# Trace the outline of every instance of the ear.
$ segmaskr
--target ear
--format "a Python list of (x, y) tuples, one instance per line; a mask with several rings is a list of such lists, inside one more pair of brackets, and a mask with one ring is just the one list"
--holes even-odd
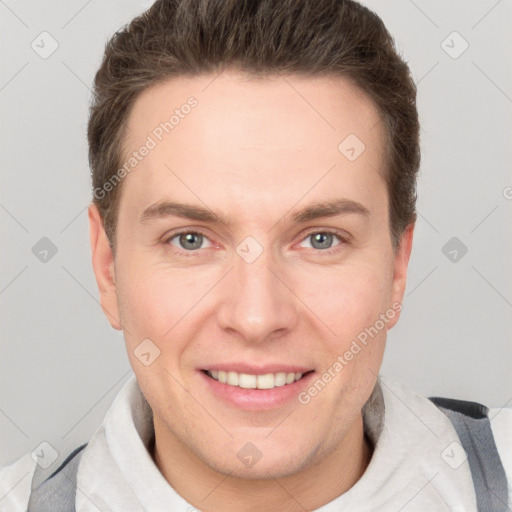
[[(400, 304), (400, 311), (406, 284), (408, 265), (412, 248), (413, 239), (413, 235), (415, 224), (411, 222), (405, 229), (401, 237), (399, 245), (396, 250), (394, 258), (394, 268), (391, 298), (391, 304)], [(388, 322), (387, 327), (389, 329), (393, 327), (397, 322), (400, 316), (398, 313), (393, 319)]]
[(103, 220), (96, 205), (92, 202), (88, 209), (90, 240), (92, 255), (92, 264), (100, 294), (100, 304), (111, 325), (114, 329), (121, 330), (122, 326), (120, 320), (115, 281), (114, 258), (104, 227)]

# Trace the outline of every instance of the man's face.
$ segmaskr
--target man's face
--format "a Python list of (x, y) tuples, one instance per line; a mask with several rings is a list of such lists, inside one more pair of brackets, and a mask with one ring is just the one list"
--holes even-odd
[[(161, 449), (178, 441), (203, 463), (217, 471), (250, 478), (292, 474), (339, 450), (343, 443), (362, 439), (361, 409), (374, 387), (385, 347), (386, 331), (399, 319), (396, 303), (402, 301), (412, 228), (395, 254), (390, 240), (387, 190), (383, 176), (383, 131), (376, 108), (358, 89), (343, 79), (284, 77), (255, 79), (228, 72), (219, 75), (172, 79), (147, 90), (138, 98), (131, 113), (126, 138), (126, 157), (146, 143), (149, 134), (156, 144), (124, 179), (118, 219), (116, 259), (114, 263), (94, 207), (90, 210), (92, 239), (96, 241), (95, 271), (100, 285), (102, 304), (114, 327), (123, 328), (130, 361), (140, 386), (153, 411), (157, 441)], [(182, 217), (164, 203), (178, 203), (218, 213), (218, 221)], [(294, 215), (312, 206), (339, 200), (340, 211), (333, 216)], [(179, 109), (179, 120), (168, 134), (157, 128)], [(231, 383), (272, 389), (249, 389), (214, 380), (229, 370)], [(304, 375), (293, 383), (278, 386), (293, 373)], [(192, 95), (198, 102), (193, 108), (181, 108)], [(310, 391), (326, 372), (330, 374), (315, 389)]]

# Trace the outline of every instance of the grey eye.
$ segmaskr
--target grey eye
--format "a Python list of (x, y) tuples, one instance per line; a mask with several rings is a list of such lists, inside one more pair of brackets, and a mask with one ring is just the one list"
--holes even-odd
[[(181, 233), (174, 236), (168, 242), (180, 249), (184, 249), (188, 251), (196, 250), (201, 248), (202, 244), (207, 240), (202, 233), (195, 232), (188, 232), (184, 233)], [(177, 239), (179, 245), (172, 243)]]
[(329, 249), (333, 247), (333, 240), (338, 239), (338, 244), (334, 244), (335, 246), (341, 243), (339, 236), (334, 233), (326, 232), (318, 232), (310, 234), (305, 238), (303, 243), (310, 240), (310, 245), (313, 249), (322, 250)]
[(328, 233), (317, 233), (312, 235), (311, 234), (312, 245), (314, 248), (321, 249), (330, 248), (333, 241), (333, 235)]

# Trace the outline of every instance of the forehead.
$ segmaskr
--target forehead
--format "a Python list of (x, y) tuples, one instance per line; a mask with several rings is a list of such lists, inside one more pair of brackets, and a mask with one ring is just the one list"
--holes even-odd
[(342, 187), (345, 182), (360, 199), (378, 184), (382, 185), (383, 137), (379, 114), (372, 101), (348, 80), (341, 78), (302, 77), (293, 75), (258, 78), (235, 72), (225, 72), (219, 75), (173, 78), (150, 88), (142, 93), (136, 101), (129, 116), (124, 144), (125, 161), (142, 146), (150, 147), (125, 179), (123, 194), (131, 206), (140, 209), (163, 197), (183, 196), (197, 203), (202, 197), (214, 201), (229, 198), (240, 208), (254, 209), (257, 202), (261, 208), (266, 201), (298, 202), (307, 193), (326, 199), (334, 186)]

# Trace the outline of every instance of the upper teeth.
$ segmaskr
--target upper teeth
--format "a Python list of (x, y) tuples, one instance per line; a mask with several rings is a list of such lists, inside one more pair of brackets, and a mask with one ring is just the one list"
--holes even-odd
[(239, 373), (232, 371), (228, 372), (224, 371), (211, 370), (207, 371), (208, 375), (222, 383), (247, 389), (271, 389), (275, 387), (282, 386), (286, 384), (290, 384), (300, 379), (303, 374), (301, 373), (286, 372), (270, 373), (262, 375), (255, 375)]

